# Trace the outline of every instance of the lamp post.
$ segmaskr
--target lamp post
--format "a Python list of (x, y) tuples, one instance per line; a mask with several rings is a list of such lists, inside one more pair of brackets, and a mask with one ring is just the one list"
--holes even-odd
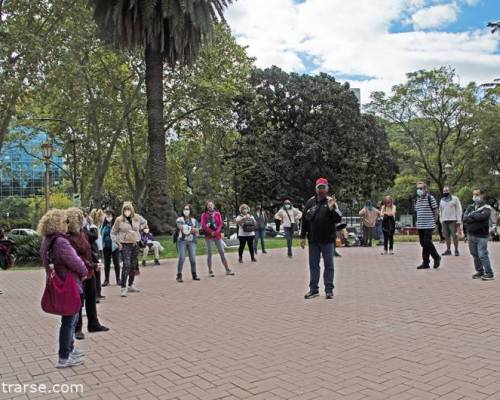
[(49, 211), (49, 206), (50, 190), (49, 186), (50, 182), (49, 169), (50, 162), (52, 155), (53, 147), (50, 142), (46, 142), (41, 145), (43, 157), (44, 157), (45, 169), (45, 212)]

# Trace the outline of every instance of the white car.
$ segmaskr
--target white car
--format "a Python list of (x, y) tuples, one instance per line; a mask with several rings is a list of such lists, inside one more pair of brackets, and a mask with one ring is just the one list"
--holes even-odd
[(13, 229), (9, 232), (9, 236), (38, 236), (38, 232), (32, 229)]

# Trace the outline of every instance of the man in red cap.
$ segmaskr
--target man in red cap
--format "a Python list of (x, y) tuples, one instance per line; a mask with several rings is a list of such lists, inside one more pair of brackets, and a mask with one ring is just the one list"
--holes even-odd
[(322, 254), (324, 263), (324, 272), (323, 276), (325, 288), (326, 298), (333, 299), (334, 277), (334, 245), (336, 238), (336, 224), (341, 222), (342, 215), (336, 202), (335, 196), (328, 196), (329, 184), (326, 178), (319, 178), (316, 182), (316, 195), (307, 201), (303, 213), (303, 220), (301, 232), (301, 247), (305, 248), (305, 239), (308, 238), (309, 254), (309, 260), (310, 278), (309, 291), (304, 297), (308, 299), (319, 296), (320, 260)]

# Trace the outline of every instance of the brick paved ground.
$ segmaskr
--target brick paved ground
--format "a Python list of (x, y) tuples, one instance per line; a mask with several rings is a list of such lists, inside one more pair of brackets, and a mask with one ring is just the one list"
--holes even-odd
[[(219, 266), (216, 278), (207, 278), (204, 259), (199, 259), (202, 282), (175, 283), (175, 261), (171, 260), (156, 268), (146, 267), (138, 281), (144, 292), (120, 299), (116, 285), (105, 289), (106, 299), (99, 307), (101, 322), (112, 328), (108, 333), (89, 334), (79, 345), (88, 352), (85, 366), (73, 369), (55, 370), (57, 318), (41, 313), (39, 305), (44, 276), (38, 271), (0, 273), (0, 286), (5, 292), (0, 298), (0, 383), (83, 383), (85, 399), (176, 399), (180, 400), (293, 399), (383, 399), (500, 399), (500, 281), (484, 282), (470, 280), (473, 270), (469, 256), (447, 258), (439, 270), (415, 271), (419, 251), (417, 245), (400, 245), (396, 256), (379, 256), (379, 249), (341, 249), (344, 257), (336, 263), (336, 298), (329, 302), (322, 297), (307, 301), (302, 299), (307, 287), (306, 253), (297, 248), (293, 262), (284, 257), (283, 250), (276, 250), (265, 256), (259, 255), (259, 264), (235, 265), (237, 277), (224, 277)], [(53, 395), (30, 395), (43, 399), (77, 398), (81, 395)], [(492, 246), (494, 263), (499, 270), (500, 244)], [(0, 393), (0, 398), (15, 397)]]

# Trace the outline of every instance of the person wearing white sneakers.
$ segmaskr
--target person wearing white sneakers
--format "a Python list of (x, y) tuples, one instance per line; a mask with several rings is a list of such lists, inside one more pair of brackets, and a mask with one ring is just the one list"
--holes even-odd
[[(76, 280), (80, 294), (83, 292), (82, 283), (86, 278), (87, 274), (87, 268), (68, 240), (65, 235), (67, 231), (68, 219), (66, 213), (62, 210), (56, 210), (54, 209), (47, 212), (41, 219), (38, 225), (38, 231), (43, 237), (41, 249), (42, 262), (48, 275), (52, 269), (60, 279), (65, 281), (70, 273)], [(73, 315), (67, 315), (61, 316), (61, 323), (59, 331), (59, 358), (56, 368), (63, 368), (74, 367), (83, 364), (83, 353), (74, 347), (74, 330), (79, 317), (78, 311)]]
[[(121, 296), (126, 298), (128, 293), (141, 292), (134, 284), (135, 273), (138, 266), (138, 258), (139, 248), (138, 243), (141, 239), (140, 231), (147, 226), (147, 222), (143, 217), (136, 213), (131, 202), (124, 202), (121, 215), (116, 220), (111, 231), (111, 239), (117, 243), (119, 249), (122, 253), (123, 264), (121, 276)], [(128, 279), (128, 288), (127, 286)]]

